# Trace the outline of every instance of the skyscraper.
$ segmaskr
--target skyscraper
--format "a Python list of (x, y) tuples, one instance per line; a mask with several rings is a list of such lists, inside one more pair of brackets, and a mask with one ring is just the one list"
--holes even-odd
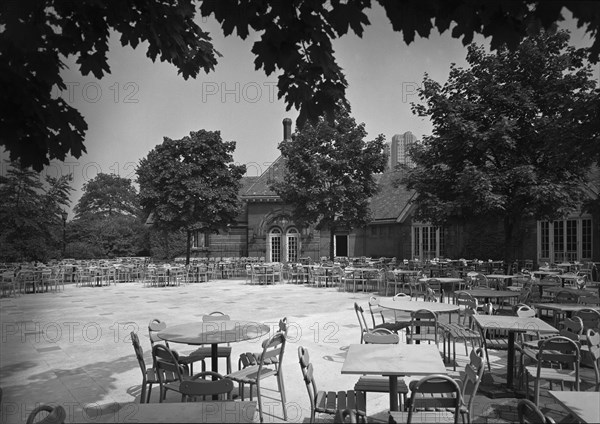
[(390, 155), (388, 160), (388, 164), (391, 170), (398, 164), (405, 164), (410, 166), (414, 165), (408, 155), (408, 151), (411, 144), (417, 142), (416, 136), (409, 131), (408, 131), (401, 135), (399, 134), (394, 135), (390, 144)]

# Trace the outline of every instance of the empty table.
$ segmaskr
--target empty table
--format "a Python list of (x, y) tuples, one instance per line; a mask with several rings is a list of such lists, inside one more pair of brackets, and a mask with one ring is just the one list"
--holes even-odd
[(198, 322), (176, 325), (168, 328), (159, 332), (157, 336), (161, 339), (166, 341), (191, 345), (198, 345), (211, 344), (211, 348), (212, 371), (218, 372), (218, 344), (238, 342), (258, 338), (269, 332), (269, 326), (255, 322), (234, 320), (219, 320), (217, 321)]
[(356, 374), (360, 375), (367, 374), (388, 376), (390, 388), (390, 410), (398, 411), (398, 376), (417, 375), (447, 374), (447, 372), (438, 349), (436, 345), (398, 344), (387, 345), (375, 344), (351, 344), (348, 349), (341, 372), (343, 374)]
[(482, 331), (494, 329), (499, 330), (504, 330), (508, 331), (508, 347), (507, 370), (507, 386), (512, 389), (513, 383), (514, 358), (515, 344), (515, 334), (519, 332), (536, 331), (542, 333), (558, 333), (557, 329), (538, 318), (529, 318), (513, 316), (491, 315), (474, 315), (473, 318)]
[(413, 312), (423, 309), (426, 309), (438, 313), (451, 313), (459, 310), (459, 306), (455, 304), (450, 304), (438, 302), (408, 301), (410, 300), (396, 300), (393, 298), (379, 298), (379, 306), (396, 311)]
[(564, 391), (554, 391), (550, 390), (548, 392), (551, 397), (557, 400), (559, 404), (565, 408), (570, 413), (574, 415), (577, 419), (583, 423), (596, 423), (600, 422), (600, 392)]

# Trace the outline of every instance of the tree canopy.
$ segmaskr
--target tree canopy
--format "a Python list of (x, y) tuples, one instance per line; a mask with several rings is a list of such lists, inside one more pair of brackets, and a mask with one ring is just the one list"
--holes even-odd
[[(75, 56), (81, 74), (101, 78), (110, 71), (107, 61), (108, 41), (111, 31), (119, 33), (121, 45), (135, 47), (147, 41), (147, 56), (154, 61), (158, 58), (174, 65), (185, 79), (213, 70), (220, 55), (213, 45), (209, 34), (196, 23), (196, 2), (189, 0), (167, 0), (160, 2), (89, 0), (36, 0), (0, 2), (0, 87), (0, 144), (9, 151), (11, 160), (20, 159), (22, 166), (32, 166), (39, 171), (52, 159), (64, 160), (68, 153), (77, 158), (86, 151), (84, 141), (87, 125), (81, 114), (62, 99), (51, 96), (54, 89), (65, 90), (66, 86), (60, 74), (66, 57)], [(298, 128), (307, 120), (316, 122), (320, 116), (332, 114), (338, 100), (348, 106), (346, 99), (347, 82), (343, 71), (336, 61), (331, 42), (352, 32), (360, 37), (369, 22), (366, 12), (373, 6), (370, 0), (342, 1), (206, 0), (198, 3), (201, 16), (213, 16), (220, 24), (225, 35), (235, 34), (244, 40), (252, 31), (261, 35), (253, 47), (256, 69), (263, 69), (267, 75), (278, 73), (278, 97), (284, 99), (288, 109), (299, 108)], [(464, 0), (441, 1), (435, 0), (377, 0), (385, 10), (394, 30), (402, 33), (406, 43), (410, 44), (416, 36), (428, 37), (434, 28), (441, 33), (448, 31), (467, 46), (476, 32), (490, 38), (492, 50), (504, 45), (514, 49), (524, 36), (562, 20), (564, 10), (570, 11), (579, 27), (583, 27), (592, 37), (596, 37), (600, 28), (600, 5), (589, 1), (572, 1), (475, 2)], [(590, 59), (597, 62), (600, 51), (600, 39), (594, 39)]]
[(318, 229), (326, 228), (330, 230), (330, 256), (333, 260), (333, 238), (336, 229), (350, 229), (367, 224), (370, 220), (369, 199), (376, 193), (378, 188), (373, 174), (383, 172), (387, 158), (384, 152), (384, 137), (380, 135), (372, 141), (365, 141), (366, 133), (364, 124), (358, 125), (345, 108), (339, 108), (335, 115), (333, 123), (323, 117), (314, 125), (307, 122), (294, 136), (293, 140), (284, 140), (279, 145), (279, 149), (286, 162), (286, 171), (283, 181), (272, 182), (271, 186), (284, 202), (293, 206), (294, 220), (302, 225), (315, 224)]
[(137, 197), (137, 192), (131, 180), (112, 174), (99, 173), (96, 177), (83, 184), (83, 193), (74, 209), (77, 217), (81, 217), (87, 214), (110, 216), (116, 214), (133, 216), (137, 216), (140, 212), (139, 201)]
[(16, 261), (33, 260), (44, 261), (52, 257), (61, 257), (62, 231), (63, 225), (62, 212), (67, 209), (70, 203), (69, 196), (72, 189), (71, 185), (72, 175), (65, 175), (58, 178), (47, 176), (45, 181), (40, 180), (39, 175), (30, 168), (23, 168), (17, 163), (11, 163), (5, 176), (0, 176), (0, 236), (0, 261)]
[(159, 229), (175, 230), (184, 229), (188, 234), (188, 261), (191, 233), (196, 230), (211, 232), (217, 231), (235, 222), (236, 217), (241, 211), (241, 204), (238, 198), (241, 178), (246, 171), (245, 165), (234, 165), (232, 154), (235, 149), (235, 141), (223, 141), (219, 131), (199, 130), (179, 140), (173, 140), (165, 137), (163, 143), (158, 145), (141, 160), (137, 168), (137, 181), (140, 187), (140, 203), (146, 213), (151, 215), (151, 222)]
[(470, 45), (467, 56), (469, 68), (463, 69), (452, 65), (448, 81), (442, 86), (426, 76), (419, 94), (422, 102), (413, 106), (414, 113), (430, 118), (434, 126), (433, 134), (411, 148), (411, 157), (417, 166), (408, 169), (403, 179), (408, 188), (416, 190), (415, 218), (438, 224), (447, 222), (458, 217), (464, 220), (474, 217), (500, 218), (504, 223), (506, 256), (512, 242), (515, 226), (522, 219), (556, 219), (577, 208), (584, 197), (584, 183), (594, 158), (589, 152), (590, 146), (598, 145), (600, 133), (593, 123), (598, 119), (596, 83), (592, 78), (591, 68), (583, 61), (585, 53), (568, 45), (569, 35), (563, 31), (543, 31), (540, 35), (528, 37), (513, 51), (503, 48), (492, 54), (487, 54), (482, 46)]

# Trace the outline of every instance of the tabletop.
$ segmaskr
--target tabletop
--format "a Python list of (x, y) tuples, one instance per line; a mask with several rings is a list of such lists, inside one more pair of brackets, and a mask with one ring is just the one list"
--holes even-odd
[(505, 290), (483, 289), (472, 289), (470, 290), (465, 290), (457, 291), (456, 294), (463, 293), (467, 293), (474, 297), (479, 298), (503, 298), (516, 297), (520, 296), (520, 291)]
[(548, 391), (549, 395), (555, 399), (568, 411), (577, 417), (582, 423), (596, 423), (600, 422), (600, 392), (563, 391), (554, 391)]
[(438, 313), (459, 311), (459, 306), (455, 304), (451, 304), (439, 302), (408, 301), (406, 300), (394, 300), (394, 298), (379, 298), (379, 306), (385, 308), (394, 310), (410, 312), (426, 309)]
[(343, 374), (361, 374), (392, 375), (401, 376), (410, 375), (448, 374), (441, 357), (438, 347), (434, 344), (393, 344), (389, 345), (373, 344), (351, 344), (349, 348), (341, 372)]
[(589, 305), (585, 304), (563, 303), (534, 303), (533, 306), (538, 309), (543, 309), (556, 311), (561, 312), (574, 312), (586, 309), (592, 309), (600, 311), (600, 306)]
[(422, 282), (427, 282), (431, 280), (435, 280), (440, 282), (443, 283), (454, 283), (463, 282), (465, 281), (461, 278), (453, 277), (435, 277), (431, 278), (422, 278), (417, 281)]
[(485, 276), (489, 279), (509, 279), (517, 277), (514, 275), (494, 274), (489, 274)]
[(212, 344), (236, 342), (258, 338), (269, 332), (269, 326), (259, 323), (250, 321), (230, 320), (220, 320), (218, 321), (196, 322), (171, 326), (157, 333), (157, 335), (160, 339), (171, 342), (193, 345)]
[(556, 333), (558, 330), (544, 321), (538, 318), (530, 318), (513, 316), (493, 315), (474, 315), (473, 319), (477, 322), (480, 327), (487, 329), (499, 329), (520, 332), (532, 331)]
[(248, 423), (253, 422), (256, 406), (256, 401), (203, 401), (205, 402), (167, 403), (116, 403), (110, 404), (102, 408), (97, 405), (86, 408), (82, 411), (67, 411), (72, 417), (68, 416), (66, 422), (81, 423), (127, 423), (131, 422), (144, 423), (160, 423), (167, 422), (190, 423), (218, 423), (241, 422)]

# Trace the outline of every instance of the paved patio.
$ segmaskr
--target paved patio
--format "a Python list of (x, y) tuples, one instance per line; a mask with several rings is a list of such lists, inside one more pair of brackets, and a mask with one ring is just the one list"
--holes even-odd
[[(131, 331), (138, 331), (147, 362), (151, 363), (150, 345), (147, 326), (151, 319), (158, 318), (170, 325), (194, 321), (207, 312), (221, 311), (237, 319), (258, 321), (270, 324), (274, 330), (279, 319), (286, 315), (290, 324), (289, 337), (283, 364), (289, 422), (307, 422), (310, 415), (308, 397), (298, 364), (297, 349), (301, 344), (309, 349), (320, 390), (344, 390), (352, 388), (358, 376), (340, 374), (348, 344), (360, 342), (360, 331), (353, 307), (355, 301), (366, 308), (370, 293), (345, 293), (333, 288), (318, 288), (294, 284), (248, 285), (243, 280), (231, 279), (173, 287), (146, 287), (139, 282), (125, 283), (104, 287), (77, 287), (69, 284), (64, 291), (21, 295), (0, 299), (2, 334), (0, 349), (0, 385), (3, 390), (1, 419), (3, 423), (24, 422), (32, 409), (43, 403), (63, 405), (68, 413), (67, 422), (76, 421), (84, 414), (91, 416), (114, 403), (139, 402), (141, 374), (129, 337)], [(490, 399), (480, 394), (475, 401), (474, 422), (510, 422), (516, 420), (516, 399)], [(389, 399), (387, 394), (368, 393), (367, 412), (369, 416), (387, 410)], [(266, 413), (265, 422), (283, 421), (280, 402), (264, 399), (263, 406)], [(233, 344), (233, 368), (237, 369), (237, 358), (241, 352), (260, 350), (260, 340)], [(490, 351), (493, 370), (501, 375), (504, 370), (505, 352)], [(545, 397), (552, 409), (544, 408), (545, 413), (559, 418), (565, 414)], [(462, 346), (457, 344), (458, 369), (463, 368), (466, 360)], [(182, 353), (190, 351), (192, 347), (172, 345)], [(265, 381), (266, 387), (277, 387), (274, 378)], [(152, 390), (152, 402), (158, 401), (158, 387)], [(170, 393), (166, 401), (178, 402), (176, 394)], [(225, 362), (220, 362), (220, 371), (225, 371)]]

